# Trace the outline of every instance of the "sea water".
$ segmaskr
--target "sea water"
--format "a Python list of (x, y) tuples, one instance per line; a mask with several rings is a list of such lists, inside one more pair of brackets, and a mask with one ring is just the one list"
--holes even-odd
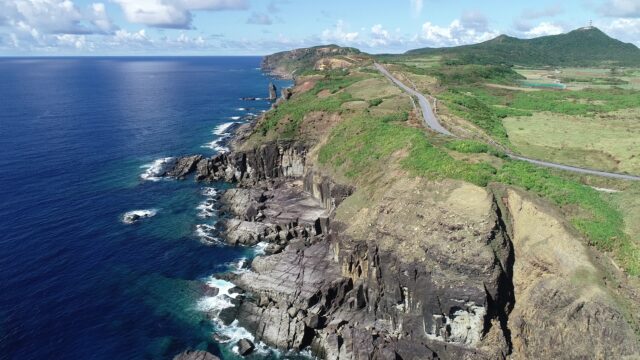
[[(228, 149), (225, 145), (231, 123), (241, 123), (268, 109), (267, 84), (273, 80), (280, 87), (289, 83), (268, 78), (258, 70), (260, 57), (197, 57), (181, 58), (0, 58), (0, 359), (168, 359), (187, 348), (206, 349), (225, 358), (233, 357), (232, 344), (215, 343), (211, 334), (222, 330), (229, 336), (251, 336), (238, 327), (220, 328), (206, 315), (217, 307), (228, 306), (228, 284), (211, 276), (217, 273), (235, 270), (254, 255), (255, 249), (223, 246), (216, 234), (215, 196), (228, 184), (197, 184), (192, 179), (178, 181), (161, 178), (163, 168), (177, 156), (198, 153), (209, 156)], [(205, 296), (208, 286), (220, 286), (222, 296)], [(243, 101), (243, 97), (263, 98), (256, 101)]]

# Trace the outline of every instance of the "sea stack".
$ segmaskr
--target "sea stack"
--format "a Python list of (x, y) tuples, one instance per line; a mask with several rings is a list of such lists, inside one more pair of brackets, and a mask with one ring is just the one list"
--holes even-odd
[(269, 98), (267, 98), (271, 101), (275, 101), (277, 98), (277, 91), (276, 87), (273, 83), (269, 83), (268, 87), (269, 91)]

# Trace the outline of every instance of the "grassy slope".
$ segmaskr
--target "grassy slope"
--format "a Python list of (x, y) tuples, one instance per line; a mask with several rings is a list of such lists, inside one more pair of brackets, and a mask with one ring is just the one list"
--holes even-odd
[[(391, 168), (393, 164), (411, 175), (434, 179), (454, 178), (484, 186), (491, 182), (499, 182), (523, 188), (549, 200), (561, 208), (578, 230), (594, 245), (603, 251), (611, 251), (629, 272), (635, 275), (640, 274), (640, 262), (638, 247), (624, 231), (624, 219), (617, 206), (606, 200), (601, 193), (577, 181), (529, 164), (503, 159), (500, 152), (482, 143), (466, 141), (454, 141), (447, 143), (445, 139), (431, 136), (422, 128), (408, 120), (408, 113), (411, 109), (406, 102), (397, 102), (404, 105), (393, 112), (378, 113), (378, 108), (388, 102), (393, 102), (402, 97), (381, 84), (380, 92), (388, 95), (379, 103), (370, 99), (379, 99), (363, 90), (369, 86), (360, 86), (374, 81), (378, 76), (367, 71), (362, 71), (349, 74), (329, 75), (317, 83), (313, 89), (297, 96), (274, 111), (267, 114), (252, 137), (258, 141), (280, 138), (294, 138), (300, 135), (299, 126), (310, 111), (323, 111), (341, 114), (342, 120), (328, 134), (318, 151), (318, 162), (346, 181), (354, 183), (370, 182), (376, 176), (373, 172)], [(491, 120), (499, 119), (502, 111), (493, 104), (498, 95), (480, 92), (467, 94), (459, 91), (462, 95), (476, 99), (490, 112)], [(502, 166), (496, 167), (485, 161), (469, 162), (452, 155), (451, 151), (466, 153), (483, 152), (500, 159)], [(550, 101), (548, 95), (534, 95), (535, 101), (552, 102), (552, 109), (565, 109), (560, 100)], [(615, 104), (595, 106), (615, 107), (629, 100), (623, 97), (613, 99)], [(580, 111), (594, 104), (569, 105), (570, 111)], [(345, 105), (360, 102), (363, 106), (345, 111)], [(532, 104), (531, 98), (526, 97), (519, 103)], [(353, 93), (368, 99), (354, 98)], [(473, 116), (478, 116), (477, 111), (473, 111)]]

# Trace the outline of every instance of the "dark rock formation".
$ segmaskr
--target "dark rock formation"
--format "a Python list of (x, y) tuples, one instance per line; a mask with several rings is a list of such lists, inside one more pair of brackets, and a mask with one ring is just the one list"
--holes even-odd
[(197, 165), (204, 158), (200, 155), (195, 155), (191, 156), (183, 157), (177, 159), (174, 163), (162, 176), (177, 178), (178, 179), (183, 179), (189, 174), (195, 170)]
[(172, 360), (220, 360), (218, 357), (208, 352), (199, 350), (188, 350), (184, 352), (175, 356)]
[(189, 174), (196, 171), (196, 181), (221, 181), (236, 182), (245, 185), (254, 185), (260, 181), (265, 180), (299, 177), (303, 176), (306, 153), (306, 148), (303, 144), (294, 142), (270, 142), (248, 152), (235, 152), (222, 154), (206, 159), (199, 155), (190, 156), (178, 158), (173, 165), (169, 167), (164, 176), (173, 177), (183, 179)]
[(287, 100), (289, 100), (293, 94), (291, 88), (283, 88), (281, 91), (281, 98), (286, 101)]
[(255, 348), (254, 344), (251, 341), (247, 339), (242, 339), (237, 342), (238, 349), (238, 353), (243, 356), (246, 356), (252, 353)]
[(277, 98), (277, 90), (275, 84), (271, 83), (269, 83), (268, 87), (269, 95), (268, 99), (271, 101), (275, 101)]

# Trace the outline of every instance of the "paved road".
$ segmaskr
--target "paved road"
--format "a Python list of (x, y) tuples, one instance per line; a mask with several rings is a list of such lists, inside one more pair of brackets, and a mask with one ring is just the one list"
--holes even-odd
[[(380, 64), (374, 64), (379, 71), (407, 93), (418, 98), (424, 119), (426, 125), (434, 131), (441, 134), (456, 137), (441, 125), (435, 115), (429, 102), (424, 95), (413, 89), (407, 86), (392, 75)], [(518, 155), (507, 153), (510, 158), (527, 162), (545, 167), (554, 168), (572, 172), (607, 177), (625, 180), (640, 181), (640, 176), (635, 176), (631, 175), (607, 172), (559, 164), (523, 157)]]
[(409, 87), (391, 75), (384, 67), (379, 64), (375, 63), (375, 67), (383, 74), (398, 86), (411, 95), (417, 98), (421, 107), (425, 123), (428, 127), (437, 132), (446, 135), (455, 136), (442, 126), (438, 121), (432, 109), (431, 105), (424, 95)]

